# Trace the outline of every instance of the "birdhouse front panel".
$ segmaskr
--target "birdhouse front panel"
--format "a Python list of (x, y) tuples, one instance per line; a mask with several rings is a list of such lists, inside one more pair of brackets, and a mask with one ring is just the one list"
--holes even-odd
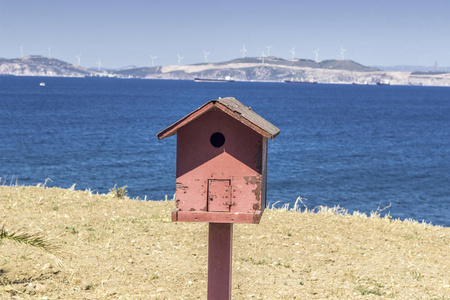
[(253, 213), (262, 209), (261, 203), (265, 203), (263, 190), (265, 186), (265, 176), (263, 176), (263, 153), (268, 152), (263, 148), (267, 147), (266, 139), (252, 129), (219, 110), (210, 110), (177, 131), (177, 156), (176, 195), (177, 207), (180, 211)]

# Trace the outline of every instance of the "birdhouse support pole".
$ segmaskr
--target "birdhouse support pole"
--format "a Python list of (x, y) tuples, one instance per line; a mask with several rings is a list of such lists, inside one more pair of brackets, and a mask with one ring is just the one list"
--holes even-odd
[(209, 235), (208, 258), (208, 283), (207, 300), (231, 300), (231, 290), (232, 268), (232, 250), (233, 228), (233, 223), (209, 223)]

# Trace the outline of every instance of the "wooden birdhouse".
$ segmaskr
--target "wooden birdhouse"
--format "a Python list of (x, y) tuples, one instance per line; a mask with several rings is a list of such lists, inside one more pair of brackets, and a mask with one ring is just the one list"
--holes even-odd
[(161, 139), (177, 134), (176, 181), (176, 208), (172, 213), (172, 221), (227, 223), (258, 223), (266, 206), (267, 150), (267, 140), (272, 139), (278, 135), (280, 130), (234, 98), (221, 98), (210, 101), (159, 133), (157, 137)]

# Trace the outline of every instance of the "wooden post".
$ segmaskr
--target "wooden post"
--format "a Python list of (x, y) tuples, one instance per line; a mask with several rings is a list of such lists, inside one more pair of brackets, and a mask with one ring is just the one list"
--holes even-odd
[(232, 250), (233, 228), (233, 223), (209, 223), (208, 270), (208, 285), (207, 300), (231, 300), (232, 263)]

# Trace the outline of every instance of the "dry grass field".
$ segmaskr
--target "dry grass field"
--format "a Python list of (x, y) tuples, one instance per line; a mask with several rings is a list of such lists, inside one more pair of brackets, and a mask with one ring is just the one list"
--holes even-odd
[[(168, 201), (141, 201), (117, 198), (112, 194), (96, 195), (91, 192), (39, 187), (14, 187), (0, 186), (0, 225), (11, 233), (22, 231), (43, 236), (57, 249), (51, 251), (56, 257), (44, 250), (4, 238), (0, 247), (0, 299), (206, 299), (207, 275), (207, 223), (172, 223), (169, 217), (175, 203)], [(314, 213), (271, 209), (266, 210), (259, 225), (234, 224), (232, 299), (450, 299), (450, 229), (411, 221), (402, 221), (358, 214), (348, 215), (337, 209), (324, 208)]]

